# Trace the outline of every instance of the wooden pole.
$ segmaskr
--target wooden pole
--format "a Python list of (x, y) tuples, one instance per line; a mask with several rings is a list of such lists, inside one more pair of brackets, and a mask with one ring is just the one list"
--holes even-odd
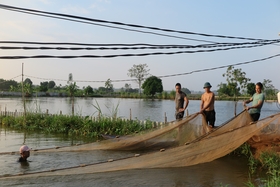
[(22, 87), (22, 97), (24, 112), (24, 122), (25, 124), (26, 116), (26, 112), (25, 97), (24, 90), (24, 86), (23, 82), (24, 76), (23, 71), (24, 73), (23, 69), (24, 71), (24, 63), (22, 63), (22, 83), (21, 81)]

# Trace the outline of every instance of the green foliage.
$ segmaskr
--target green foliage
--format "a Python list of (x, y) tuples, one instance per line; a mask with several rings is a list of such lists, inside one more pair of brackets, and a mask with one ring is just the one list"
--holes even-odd
[(248, 143), (245, 143), (242, 145), (232, 153), (236, 154), (240, 154), (246, 156), (248, 159), (249, 170), (252, 174), (256, 172), (256, 170), (260, 163), (257, 159), (255, 159), (251, 151), (250, 146)]
[(110, 92), (108, 93), (115, 91), (113, 89), (113, 85), (111, 80), (109, 78), (105, 83), (106, 92)]
[(280, 173), (280, 158), (278, 154), (274, 152), (265, 152), (260, 155), (260, 160), (262, 164), (262, 166), (268, 170), (268, 173), (274, 176), (275, 175), (279, 175)]
[(85, 95), (90, 95), (94, 93), (93, 88), (91, 86), (87, 86), (84, 90)]
[(70, 83), (67, 87), (66, 85), (66, 90), (67, 90), (71, 97), (73, 97), (78, 90), (78, 85), (77, 87), (76, 82), (72, 83)]
[(33, 82), (30, 80), (32, 79), (26, 78), (23, 83), (26, 84), (30, 84), (32, 87)]
[(48, 90), (48, 81), (44, 81), (46, 82), (40, 82), (40, 87), (39, 91), (43, 92), (47, 92)]
[(175, 99), (176, 93), (176, 91), (172, 90), (169, 95), (170, 95), (170, 99)]
[(53, 89), (56, 85), (57, 84), (53, 81), (49, 81), (48, 83), (48, 87), (49, 89)]
[(251, 97), (255, 92), (255, 84), (253, 83), (248, 83), (247, 86), (247, 95), (248, 93)]
[(264, 79), (263, 84), (262, 82), (263, 86), (263, 90), (267, 97), (268, 96), (276, 96), (277, 91), (273, 85), (272, 84), (271, 85), (272, 81), (268, 79)]
[(191, 91), (187, 88), (181, 88), (181, 92), (182, 91), (187, 94), (191, 94)]
[(162, 80), (155, 76), (150, 76), (152, 77), (147, 78), (143, 84), (142, 87), (144, 90), (144, 94), (150, 96), (148, 95), (152, 95), (153, 98), (156, 93), (161, 93), (163, 91)]
[(0, 90), (3, 91), (9, 91), (11, 87), (11, 86), (15, 88), (19, 87), (18, 86), (18, 83), (16, 81), (12, 80), (8, 80), (0, 79)]
[(26, 116), (26, 122), (24, 126), (24, 117), (4, 116), (0, 116), (0, 123), (2, 127), (10, 128), (16, 130), (25, 130), (29, 132), (35, 132), (39, 131), (45, 133), (61, 134), (74, 136), (78, 137), (99, 138), (101, 134), (105, 134), (124, 135), (136, 133), (147, 130), (152, 128), (152, 122), (148, 121), (145, 125), (140, 124), (139, 120), (124, 120), (120, 118), (113, 118), (113, 119), (101, 116), (97, 119), (93, 119), (89, 116), (85, 117), (77, 116), (51, 115), (28, 113)]
[(241, 71), (243, 70), (241, 69), (234, 69), (234, 66), (229, 66), (226, 72), (226, 73), (223, 74), (223, 77), (226, 77), (227, 82), (230, 90), (233, 91), (234, 95), (234, 96), (238, 96), (240, 94), (239, 92), (243, 89), (245, 89), (248, 81), (250, 81), (250, 79), (248, 78), (246, 78), (246, 73)]

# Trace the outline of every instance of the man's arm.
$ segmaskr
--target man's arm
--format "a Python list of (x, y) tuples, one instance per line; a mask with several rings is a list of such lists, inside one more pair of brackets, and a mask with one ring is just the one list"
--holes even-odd
[(184, 109), (185, 111), (188, 106), (189, 102), (189, 101), (186, 95), (184, 98), (185, 104)]
[(250, 99), (243, 102), (243, 105), (247, 111), (248, 109), (249, 111), (250, 107), (248, 107), (245, 105), (249, 103), (253, 100), (252, 96)]

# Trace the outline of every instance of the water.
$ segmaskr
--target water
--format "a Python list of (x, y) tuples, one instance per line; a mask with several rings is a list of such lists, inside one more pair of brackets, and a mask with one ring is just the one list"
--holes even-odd
[[(167, 121), (171, 121), (175, 119), (175, 106), (173, 100), (157, 100), (135, 99), (104, 98), (75, 98), (75, 114), (85, 116), (98, 116), (98, 110), (94, 107), (100, 108), (103, 114), (110, 116), (112, 116), (117, 108), (117, 116), (120, 117), (129, 119), (131, 114), (131, 119), (148, 120), (162, 122), (164, 122), (166, 114)], [(70, 98), (61, 98), (44, 97), (35, 99), (37, 98), (27, 100), (26, 107), (28, 111), (37, 112), (45, 112), (47, 111), (52, 114), (58, 114), (61, 112), (64, 114), (71, 114), (72, 112)], [(220, 125), (227, 120), (234, 117), (234, 102), (230, 101), (215, 101), (216, 119), (216, 125)], [(13, 111), (17, 110), (18, 112), (23, 111), (23, 106), (21, 98), (0, 98), (0, 111)], [(280, 111), (275, 102), (265, 102), (262, 109), (261, 118), (263, 118)], [(200, 100), (191, 100), (187, 109), (189, 114), (197, 113), (200, 109)], [(237, 113), (240, 113), (243, 109), (243, 102), (239, 101), (237, 105)]]
[[(249, 175), (248, 167), (246, 158), (230, 155), (216, 160), (209, 163), (201, 164), (189, 167), (177, 168), (153, 169), (143, 169), (113, 172), (81, 175), (77, 174), (73, 176), (60, 176), (19, 179), (16, 178), (12, 179), (0, 180), (0, 186), (56, 186), (60, 187), (65, 186), (75, 186), (79, 185), (86, 186), (220, 186), (220, 184), (232, 186), (243, 186), (248, 181)], [(0, 155), (0, 176), (11, 174), (39, 171), (47, 171), (56, 168), (61, 168), (104, 161), (113, 158), (120, 158), (135, 154), (135, 152), (109, 151), (60, 152), (54, 152), (40, 153), (32, 152), (28, 164), (21, 164), (16, 162), (19, 156), (18, 151), (19, 147), (24, 143), (34, 149), (55, 147), (58, 146), (68, 146), (78, 144), (83, 142), (79, 140), (73, 140), (66, 137), (59, 137), (50, 135), (25, 133), (5, 130), (0, 128), (0, 153), (13, 151), (17, 153)], [(174, 120), (174, 101), (166, 100), (149, 100), (101, 98), (83, 98), (75, 100), (75, 111), (80, 115), (96, 115), (96, 110), (93, 105), (99, 104), (102, 112), (110, 116), (114, 108), (118, 107), (118, 116), (126, 118), (130, 118), (130, 109), (132, 112), (132, 119), (136, 118), (142, 120), (148, 119), (154, 121), (164, 121), (164, 114), (166, 114), (168, 121)], [(47, 108), (50, 113), (56, 113), (71, 114), (71, 101), (67, 98), (38, 98), (27, 102), (28, 109), (32, 111), (46, 111)], [(217, 117), (216, 125), (219, 125), (234, 116), (234, 102), (228, 101), (216, 101), (215, 106)], [(20, 98), (1, 98), (0, 101), (1, 110), (14, 111), (22, 111), (22, 103)], [(261, 118), (280, 112), (275, 103), (269, 103), (265, 102), (263, 106)], [(189, 114), (198, 112), (200, 101), (195, 101), (191, 100), (188, 109)], [(243, 110), (242, 102), (238, 102), (237, 113)]]

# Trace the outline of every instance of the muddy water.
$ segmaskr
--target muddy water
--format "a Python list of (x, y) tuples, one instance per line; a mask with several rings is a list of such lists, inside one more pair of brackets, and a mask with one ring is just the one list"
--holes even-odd
[[(0, 179), (0, 186), (48, 186), (59, 186), (57, 187), (70, 186), (218, 186), (222, 185), (237, 186), (245, 186), (244, 183), (248, 181), (248, 173), (247, 159), (243, 157), (239, 157), (235, 155), (230, 155), (216, 160), (209, 163), (201, 164), (195, 166), (179, 168), (151, 169), (142, 169), (90, 174), (62, 176), (40, 177), (29, 177), (6, 179)], [(138, 152), (116, 151), (94, 151), (72, 152), (44, 152), (46, 153), (31, 152), (31, 156), (27, 159), (30, 161), (26, 164), (21, 164), (16, 162), (19, 156), (17, 150), (23, 142), (33, 149), (44, 148), (49, 148), (59, 146), (70, 146), (77, 143), (84, 143), (81, 141), (76, 141), (66, 138), (36, 134), (27, 134), (8, 131), (1, 129), (0, 144), (1, 152), (11, 152), (15, 151), (17, 153), (9, 153), (0, 155), (0, 176), (14, 175), (21, 173), (26, 173), (44, 171), (48, 171), (53, 169), (77, 166), (81, 164), (87, 164), (101, 162), (111, 159), (123, 158), (133, 155)]]

